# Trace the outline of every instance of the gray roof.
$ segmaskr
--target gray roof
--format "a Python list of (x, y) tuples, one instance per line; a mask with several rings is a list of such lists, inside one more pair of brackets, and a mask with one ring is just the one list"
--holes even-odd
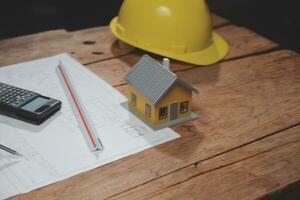
[(194, 92), (198, 93), (198, 90), (191, 86), (187, 83), (180, 79), (172, 72), (164, 67), (159, 63), (148, 55), (144, 55), (140, 60), (129, 72), (124, 78), (125, 81), (136, 89), (141, 93), (148, 99), (156, 105), (167, 93), (175, 84), (175, 83), (179, 83), (188, 89)]

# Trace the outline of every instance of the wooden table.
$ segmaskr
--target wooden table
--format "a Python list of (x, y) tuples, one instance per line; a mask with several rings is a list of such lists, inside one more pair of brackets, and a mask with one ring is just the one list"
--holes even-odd
[[(174, 199), (229, 199), (257, 199), (286, 188), (300, 180), (300, 58), (298, 54), (289, 50), (281, 49), (277, 44), (250, 31), (243, 27), (239, 27), (222, 18), (214, 16), (215, 30), (229, 41), (231, 48), (225, 60), (209, 67), (200, 67), (178, 62), (172, 62), (172, 70), (183, 79), (200, 89), (200, 94), (194, 97), (194, 111), (200, 116), (199, 120), (189, 122), (173, 128), (183, 137), (178, 139), (68, 179), (14, 198), (15, 199), (101, 199), (109, 200)], [(139, 50), (132, 52), (121, 50), (117, 47), (116, 39), (112, 35), (107, 27), (98, 27), (69, 33), (63, 30), (52, 31), (0, 41), (0, 66), (41, 58), (63, 52), (67, 52), (76, 59), (120, 91), (126, 95), (126, 85), (122, 78), (144, 53)]]

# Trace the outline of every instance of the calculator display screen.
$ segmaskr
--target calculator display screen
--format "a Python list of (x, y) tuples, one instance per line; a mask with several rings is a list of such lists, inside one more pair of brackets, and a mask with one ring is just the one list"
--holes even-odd
[(41, 97), (38, 97), (36, 98), (23, 106), (21, 108), (28, 111), (34, 111), (42, 106), (47, 103), (48, 103), (49, 99)]

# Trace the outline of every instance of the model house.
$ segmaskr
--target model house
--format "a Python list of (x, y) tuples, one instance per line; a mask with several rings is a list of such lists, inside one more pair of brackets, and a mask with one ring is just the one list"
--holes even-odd
[(144, 55), (140, 60), (123, 79), (128, 83), (128, 105), (129, 109), (149, 123), (153, 125), (163, 124), (172, 125), (196, 118), (194, 114), (192, 116), (192, 96), (194, 92), (198, 93), (197, 89), (196, 89), (184, 81), (177, 77), (178, 76), (169, 70), (169, 60), (165, 58), (162, 65), (148, 55)]

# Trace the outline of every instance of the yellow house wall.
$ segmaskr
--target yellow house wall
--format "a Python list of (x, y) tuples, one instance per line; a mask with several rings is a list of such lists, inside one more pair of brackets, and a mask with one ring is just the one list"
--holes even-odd
[[(189, 90), (188, 90), (180, 84), (176, 84), (168, 93), (159, 103), (155, 108), (157, 115), (155, 119), (152, 123), (157, 124), (164, 123), (168, 121), (170, 121), (171, 111), (171, 104), (174, 103), (178, 103), (177, 118), (180, 118), (188, 115), (191, 113), (192, 103), (192, 92)], [(159, 119), (159, 108), (163, 107), (167, 106), (168, 106), (168, 116), (166, 119), (160, 120)], [(180, 103), (186, 101), (188, 101), (188, 107), (189, 105), (188, 112), (181, 114), (180, 113)]]
[[(177, 102), (178, 104), (177, 117), (180, 118), (186, 116), (191, 113), (192, 103), (192, 92), (188, 90), (180, 84), (176, 84), (160, 102), (158, 105), (154, 106), (152, 102), (151, 102), (140, 93), (131, 86), (129, 84), (128, 89), (128, 104), (131, 109), (133, 109), (153, 124), (157, 124), (164, 123), (170, 120), (171, 109), (170, 105)], [(168, 108), (168, 115), (167, 119), (159, 120), (159, 108), (167, 106)], [(180, 102), (184, 102), (182, 101), (188, 101), (189, 103), (189, 108), (187, 113), (181, 114), (180, 113)], [(145, 115), (145, 103), (149, 104), (151, 107), (151, 116), (149, 119), (149, 117)], [(137, 105), (134, 107), (131, 102), (131, 93), (134, 93), (137, 97)]]
[[(158, 114), (154, 113), (157, 111), (154, 108), (154, 107), (153, 103), (146, 98), (139, 92), (136, 89), (129, 85), (128, 88), (128, 106), (132, 109), (133, 109), (145, 118), (145, 119), (150, 121), (151, 122), (155, 121), (155, 116)], [(145, 105), (146, 103), (150, 105), (151, 107), (151, 117), (146, 116), (145, 111)], [(133, 106), (131, 102), (131, 93), (133, 93), (135, 94), (137, 98), (137, 102), (136, 106)]]

